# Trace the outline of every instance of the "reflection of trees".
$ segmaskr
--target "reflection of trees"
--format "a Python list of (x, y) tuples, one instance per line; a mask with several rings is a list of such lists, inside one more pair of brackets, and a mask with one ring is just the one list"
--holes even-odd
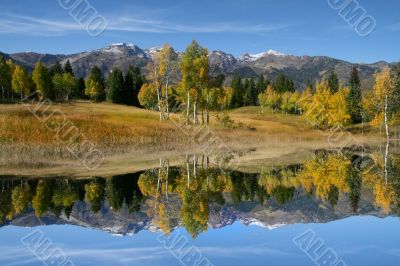
[(138, 180), (140, 173), (126, 175), (116, 176), (107, 179), (101, 178), (88, 179), (84, 180), (62, 179), (64, 178), (54, 179), (49, 178), (43, 179), (22, 180), (16, 181), (12, 179), (6, 180), (2, 179), (3, 185), (0, 195), (0, 221), (2, 222), (6, 219), (10, 219), (32, 208), (38, 218), (43, 217), (48, 211), (58, 217), (63, 213), (68, 219), (75, 203), (79, 201), (85, 201), (90, 204), (91, 210), (95, 213), (99, 211), (105, 198), (106, 198), (114, 210), (118, 211), (122, 206), (126, 206), (130, 212), (138, 211), (143, 201), (143, 196), (138, 185)]
[(100, 178), (95, 178), (94, 180), (89, 183), (85, 185), (85, 200), (90, 204), (92, 212), (97, 213), (101, 208), (101, 204), (103, 200), (104, 197), (105, 183), (104, 179)]
[(351, 164), (348, 171), (347, 181), (349, 188), (350, 192), (349, 194), (350, 202), (353, 212), (357, 212), (358, 206), (360, 199), (362, 182), (362, 178), (360, 174), (360, 161), (357, 156), (353, 156), (351, 160)]
[(10, 218), (9, 216), (10, 212), (12, 212), (11, 192), (11, 190), (9, 189), (4, 189), (4, 186), (3, 189), (0, 194), (0, 222), (5, 222), (3, 221)]
[(182, 224), (193, 237), (196, 237), (200, 233), (207, 230), (208, 214), (209, 214), (208, 205), (208, 200), (207, 193), (198, 188), (198, 190), (192, 190), (184, 185), (180, 191), (182, 202), (182, 206), (180, 214)]
[[(356, 155), (351, 156), (346, 154), (333, 152), (319, 151), (313, 158), (305, 162), (302, 167), (291, 166), (287, 167), (275, 168), (269, 171), (262, 173), (258, 182), (268, 193), (273, 196), (278, 203), (283, 203), (291, 197), (286, 198), (285, 195), (291, 195), (282, 188), (288, 189), (293, 188), (302, 188), (310, 194), (314, 194), (319, 198), (330, 203), (335, 208), (341, 194), (348, 194), (351, 208), (356, 213), (361, 196), (362, 187), (373, 190), (375, 197), (375, 205), (388, 212), (394, 207), (400, 210), (400, 189), (399, 174), (400, 156), (395, 155), (389, 156), (386, 166), (384, 156), (379, 156), (375, 155), (371, 157), (362, 158)], [(387, 180), (385, 168), (389, 173)]]
[(331, 185), (331, 186), (328, 196), (328, 202), (332, 205), (330, 206), (335, 207), (339, 199), (339, 190), (335, 185)]
[(265, 200), (269, 198), (269, 193), (260, 186), (258, 182), (258, 176), (254, 174), (246, 174), (238, 172), (230, 172), (229, 175), (229, 180), (232, 185), (231, 189), (231, 193), (232, 199), (234, 204), (238, 204), (245, 200), (252, 201), (256, 198), (262, 205)]
[(337, 187), (341, 193), (350, 191), (346, 182), (351, 162), (344, 154), (332, 153), (334, 154), (327, 154), (317, 155), (312, 159), (308, 161), (304, 164), (304, 169), (299, 174), (297, 179), (298, 181), (298, 185), (302, 186), (307, 192), (315, 191), (315, 195), (323, 200), (327, 200), (331, 191), (332, 186)]
[(138, 182), (139, 189), (143, 195), (148, 197), (147, 202), (150, 207), (147, 211), (147, 213), (152, 219), (154, 224), (160, 228), (165, 233), (170, 233), (174, 227), (176, 227), (178, 223), (178, 208), (174, 201), (170, 201), (169, 194), (176, 189), (175, 179), (180, 174), (178, 169), (170, 169), (168, 160), (164, 160), (160, 159), (160, 165), (158, 169), (149, 170), (140, 175)]
[(117, 211), (121, 209), (124, 203), (128, 208), (130, 212), (137, 211), (143, 199), (143, 196), (140, 190), (138, 185), (138, 181), (140, 174), (141, 173), (130, 174), (115, 176), (106, 179), (106, 185), (105, 190), (107, 199), (110, 205), (113, 209)]
[(32, 200), (32, 206), (34, 210), (37, 217), (41, 218), (49, 208), (51, 204), (52, 194), (52, 189), (53, 181), (51, 180), (40, 180), (38, 184), (36, 189), (36, 193)]
[(31, 186), (27, 183), (21, 183), (21, 185), (19, 186), (14, 187), (12, 191), (12, 204), (16, 215), (17, 215), (23, 212), (28, 208), (29, 204), (31, 201), (33, 196)]
[[(208, 203), (208, 190), (207, 182), (208, 174), (206, 170), (198, 170), (197, 163), (197, 157), (194, 155), (192, 166), (187, 159), (185, 172), (182, 171), (177, 181), (176, 192), (180, 195), (182, 205), (180, 213), (181, 223), (194, 238), (200, 233), (207, 230), (208, 214), (209, 214)], [(184, 179), (184, 173), (186, 173), (186, 183)]]
[(400, 185), (399, 187), (400, 170), (399, 166), (400, 160), (400, 156), (397, 154), (392, 154), (391, 156), (387, 156), (385, 152), (385, 155), (378, 154), (374, 154), (371, 161), (369, 161), (368, 170), (367, 172), (363, 173), (363, 177), (364, 181), (368, 187), (374, 189), (375, 201), (375, 205), (381, 208), (388, 213), (392, 207), (398, 212), (400, 201)]
[[(290, 204), (294, 200), (294, 196), (302, 193), (329, 203), (334, 209), (340, 199), (348, 200), (349, 205), (354, 212), (358, 211), (362, 191), (373, 191), (375, 205), (385, 211), (400, 214), (400, 156), (392, 155), (387, 158), (386, 167), (383, 154), (363, 158), (334, 152), (320, 151), (302, 165), (291, 165), (275, 167), (260, 174), (250, 174), (210, 167), (207, 158), (198, 160), (196, 156), (188, 158), (181, 167), (170, 167), (168, 160), (161, 160), (158, 168), (139, 173), (104, 178), (82, 179), (84, 180), (62, 179), (2, 180), (0, 199), (0, 222), (10, 219), (28, 210), (33, 210), (38, 218), (42, 217), (48, 212), (58, 216), (63, 213), (68, 218), (76, 201), (87, 201), (92, 212), (97, 214), (105, 202), (116, 212), (126, 208), (130, 213), (142, 210), (150, 217), (154, 225), (167, 234), (180, 224), (194, 237), (207, 229), (210, 210), (210, 206), (216, 207), (224, 205), (236, 206), (245, 201), (258, 202), (264, 206), (275, 202), (281, 205)], [(389, 173), (386, 177), (385, 170)]]
[[(234, 204), (238, 204), (244, 200), (253, 201), (256, 197), (261, 203), (269, 196), (258, 184), (258, 176), (255, 174), (245, 174), (237, 172), (226, 172), (220, 169), (208, 167), (207, 157), (205, 161), (205, 167), (203, 168), (204, 163), (200, 164), (195, 155), (192, 161), (187, 160), (182, 167), (176, 168), (168, 168), (162, 161), (160, 164), (160, 168), (147, 171), (140, 176), (139, 181), (139, 186), (143, 194), (149, 197), (147, 201), (153, 207), (149, 208), (148, 213), (153, 218), (153, 222), (167, 234), (180, 222), (194, 238), (203, 231), (207, 230), (209, 213), (209, 203), (214, 202), (221, 205), (225, 203), (225, 199), (222, 193), (230, 193)], [(179, 198), (169, 198), (168, 193), (175, 195)]]
[(55, 209), (60, 210), (64, 210), (65, 215), (69, 218), (72, 208), (74, 204), (79, 198), (79, 194), (76, 187), (73, 182), (72, 184), (67, 183), (67, 180), (62, 180), (62, 182), (55, 182), (58, 183), (56, 184), (53, 190), (52, 201), (53, 204)]
[(273, 189), (275, 190), (272, 191), (272, 195), (279, 204), (283, 204), (289, 201), (291, 201), (294, 195), (295, 188), (294, 187), (290, 187), (288, 188), (283, 186), (279, 186)]
[(279, 204), (283, 204), (291, 200), (292, 200), (297, 182), (296, 178), (297, 174), (300, 169), (300, 165), (292, 165), (279, 168), (273, 168), (269, 171), (262, 173), (260, 178), (258, 184), (264, 188), (267, 194), (265, 195), (271, 195)]

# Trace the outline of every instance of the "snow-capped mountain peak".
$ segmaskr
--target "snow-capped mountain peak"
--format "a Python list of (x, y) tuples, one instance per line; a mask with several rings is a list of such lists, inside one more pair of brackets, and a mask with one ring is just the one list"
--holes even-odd
[(259, 220), (255, 218), (251, 218), (249, 219), (239, 219), (239, 222), (246, 225), (251, 226), (256, 226), (260, 227), (267, 228), (270, 230), (273, 230), (284, 226), (287, 224), (282, 223), (272, 224), (268, 224)]
[(154, 47), (152, 47), (144, 50), (149, 57), (152, 58), (153, 58), (153, 56), (157, 53), (161, 51), (162, 47), (156, 46)]
[(138, 50), (138, 47), (135, 45), (131, 43), (113, 43), (101, 49), (99, 49), (103, 52), (120, 53), (122, 53), (124, 49), (129, 49)]
[(270, 49), (267, 51), (268, 56), (269, 55), (283, 56), (287, 55), (285, 54), (280, 52)]
[(239, 57), (239, 60), (244, 61), (254, 61), (258, 60), (258, 59), (268, 55), (281, 56), (285, 56), (286, 54), (270, 49), (268, 51), (255, 54), (251, 54), (247, 53)]
[(128, 47), (134, 47), (135, 45), (131, 43), (113, 43), (108, 46), (110, 46), (119, 47), (117, 46)]
[(103, 48), (95, 51), (105, 54), (109, 54), (107, 55), (116, 57), (115, 56), (119, 57), (124, 56), (135, 56), (139, 58), (149, 59), (148, 58), (147, 52), (136, 45), (135, 45), (131, 43), (113, 43)]

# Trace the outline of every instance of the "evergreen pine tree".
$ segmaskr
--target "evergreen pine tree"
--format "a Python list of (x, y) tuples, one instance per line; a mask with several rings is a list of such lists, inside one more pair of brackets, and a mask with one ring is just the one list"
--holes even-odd
[(137, 100), (137, 96), (136, 95), (136, 100), (135, 102), (134, 93), (134, 79), (132, 71), (130, 71), (131, 67), (130, 67), (124, 77), (124, 92), (123, 90), (124, 103), (128, 105), (132, 105), (136, 106), (138, 105), (134, 104)]
[(69, 60), (68, 59), (64, 66), (64, 71), (65, 73), (69, 73), (74, 76), (74, 73), (71, 65)]
[(249, 82), (250, 92), (250, 105), (254, 106), (257, 105), (258, 95), (258, 89), (255, 82), (253, 78), (251, 78)]
[(244, 106), (248, 106), (251, 105), (251, 86), (250, 81), (249, 79), (245, 79), (243, 85), (244, 92), (243, 99), (243, 104)]
[(85, 82), (83, 78), (78, 78), (76, 82), (76, 87), (73, 94), (73, 98), (78, 99), (84, 99), (86, 98), (85, 93)]
[(108, 77), (107, 83), (108, 87), (108, 92), (107, 99), (113, 103), (117, 103), (119, 104), (124, 103), (125, 98), (123, 94), (124, 90), (124, 80), (122, 72), (118, 68), (114, 68), (111, 73)]
[(332, 71), (327, 81), (328, 81), (328, 85), (330, 90), (332, 94), (337, 93), (339, 90), (339, 80), (337, 74), (336, 75), (335, 71)]
[(51, 66), (49, 70), (50, 72), (51, 77), (52, 77), (56, 74), (63, 74), (64, 72), (64, 71), (59, 61), (57, 60), (55, 64), (52, 66)]
[(130, 66), (125, 76), (124, 86), (124, 90), (123, 94), (125, 98), (124, 104), (140, 107), (140, 106), (138, 98), (138, 94), (142, 86), (146, 81), (144, 76), (142, 75), (141, 74), (140, 68), (136, 67)]
[(348, 97), (348, 106), (351, 119), (353, 123), (360, 123), (362, 120), (362, 108), (361, 106), (362, 96), (360, 83), (360, 79), (358, 73), (357, 67), (353, 67), (350, 78), (349, 83), (350, 91)]
[(231, 81), (231, 86), (233, 89), (232, 103), (232, 107), (236, 108), (239, 107), (243, 106), (243, 86), (242, 81), (239, 75), (236, 74), (233, 78), (232, 83)]
[(9, 98), (10, 94), (11, 92), (12, 94), (12, 74), (9, 66), (3, 56), (0, 55), (0, 83), (1, 97), (3, 101), (5, 98)]
[(257, 80), (256, 89), (257, 87), (257, 95), (261, 93), (266, 90), (266, 82), (263, 75), (260, 75)]
[(275, 91), (278, 93), (293, 92), (295, 91), (294, 84), (295, 83), (284, 75), (283, 74), (279, 74), (276, 78), (273, 84), (274, 91)]

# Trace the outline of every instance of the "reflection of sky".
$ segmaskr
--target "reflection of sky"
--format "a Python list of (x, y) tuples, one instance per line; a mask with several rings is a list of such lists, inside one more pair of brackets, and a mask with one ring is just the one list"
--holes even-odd
[[(182, 234), (190, 240), (187, 247), (196, 246), (215, 265), (315, 265), (312, 261), (293, 244), (292, 239), (309, 229), (313, 229), (318, 237), (325, 241), (325, 248), (332, 248), (347, 265), (400, 265), (400, 223), (398, 218), (352, 217), (346, 219), (325, 224), (292, 225), (279, 228), (271, 231), (257, 226), (245, 226), (239, 223), (219, 229), (212, 229), (202, 234), (195, 240), (191, 240), (185, 230), (177, 230), (173, 234)], [(0, 228), (0, 265), (43, 265), (20, 243), (20, 239), (35, 229), (39, 229), (60, 248), (75, 265), (181, 265), (157, 240), (158, 233), (143, 231), (133, 236), (120, 237), (111, 235), (98, 230), (66, 225), (52, 225), (54, 226), (38, 227), (33, 229), (10, 226)]]

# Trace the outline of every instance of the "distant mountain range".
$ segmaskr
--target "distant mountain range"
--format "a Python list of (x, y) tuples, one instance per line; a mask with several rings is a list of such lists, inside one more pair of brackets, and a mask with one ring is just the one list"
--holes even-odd
[[(301, 56), (287, 55), (270, 49), (269, 51), (257, 54), (245, 54), (239, 57), (220, 51), (209, 51), (210, 72), (212, 75), (223, 74), (227, 77), (226, 81), (227, 85), (234, 74), (238, 74), (244, 78), (256, 77), (261, 74), (272, 80), (279, 74), (284, 74), (294, 80), (297, 88), (301, 89), (306, 85), (308, 81), (313, 82), (326, 78), (332, 70), (335, 70), (343, 84), (347, 84), (352, 66), (358, 66), (363, 89), (370, 88), (373, 83), (373, 74), (391, 64), (389, 62), (382, 61), (371, 64), (357, 64), (324, 56)], [(142, 68), (145, 74), (147, 63), (151, 61), (153, 56), (160, 48), (156, 47), (147, 49), (143, 49), (133, 44), (119, 43), (115, 43), (101, 49), (74, 54), (66, 55), (40, 54), (32, 52), (26, 52), (10, 54), (0, 53), (7, 58), (11, 58), (28, 69), (32, 70), (36, 61), (41, 61), (48, 65), (54, 64), (57, 60), (63, 63), (69, 60), (76, 75), (80, 77), (86, 77), (91, 68), (96, 64), (106, 76), (115, 66), (125, 71), (132, 65)]]

